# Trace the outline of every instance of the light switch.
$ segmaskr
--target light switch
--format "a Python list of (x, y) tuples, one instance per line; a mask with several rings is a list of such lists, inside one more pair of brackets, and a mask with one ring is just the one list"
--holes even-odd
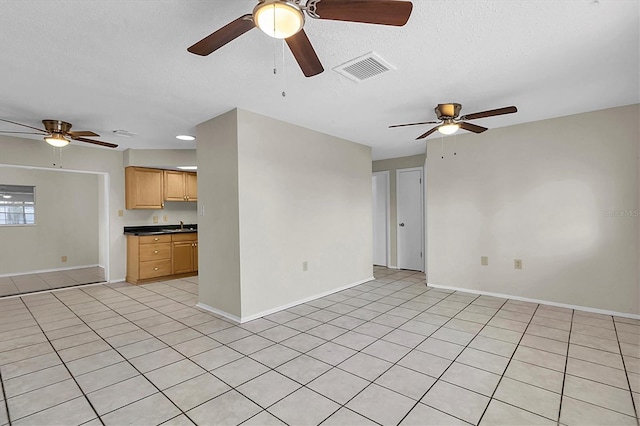
[(118, 210), (118, 215), (119, 217), (123, 217), (123, 210)]
[(488, 266), (488, 256), (481, 256), (481, 265), (484, 266)]

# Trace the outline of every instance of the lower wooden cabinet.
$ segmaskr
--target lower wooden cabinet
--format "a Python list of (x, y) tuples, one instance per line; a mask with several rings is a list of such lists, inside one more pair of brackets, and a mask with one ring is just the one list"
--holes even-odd
[(135, 284), (173, 278), (178, 276), (196, 275), (198, 268), (197, 233), (192, 233), (143, 236), (127, 235), (127, 272), (126, 281)]
[(198, 266), (197, 259), (198, 255), (197, 248), (197, 234), (193, 233), (188, 234), (174, 234), (172, 241), (172, 250), (173, 254), (172, 259), (172, 274), (179, 274), (193, 272), (198, 270)]

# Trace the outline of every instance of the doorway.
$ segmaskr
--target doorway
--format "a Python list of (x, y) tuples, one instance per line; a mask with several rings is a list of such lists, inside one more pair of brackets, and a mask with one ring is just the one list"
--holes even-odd
[(398, 169), (396, 175), (397, 247), (397, 266), (401, 269), (424, 271), (424, 216), (423, 167), (416, 168)]
[(380, 172), (374, 172), (372, 177), (373, 205), (373, 264), (380, 266), (389, 266), (390, 242), (390, 202), (389, 171), (382, 171)]

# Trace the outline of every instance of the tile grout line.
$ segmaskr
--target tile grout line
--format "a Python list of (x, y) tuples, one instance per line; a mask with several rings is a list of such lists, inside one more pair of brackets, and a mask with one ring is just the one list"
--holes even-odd
[[(459, 354), (454, 357), (449, 364), (442, 373), (438, 376), (434, 382), (424, 393), (416, 402), (413, 406), (398, 423), (399, 424), (406, 418), (428, 393), (442, 378), (449, 369), (456, 361), (461, 354), (469, 347), (469, 345), (479, 334), (497, 314), (508, 301), (510, 299), (505, 299), (504, 301), (496, 311), (486, 323), (482, 327), (475, 335), (464, 347)], [(477, 295), (477, 297), (467, 304), (467, 306), (459, 311), (458, 314), (468, 307), (475, 301), (482, 297), (481, 295)], [(455, 317), (451, 317), (450, 319), (443, 324), (430, 335), (432, 335), (436, 332), (444, 327), (444, 325), (453, 319)], [(482, 395), (475, 391), (453, 384), (453, 385), (477, 394)], [(446, 414), (468, 423), (467, 421), (456, 416), (450, 413), (445, 413)], [(429, 407), (437, 410), (444, 413), (444, 412), (435, 407), (433, 407), (425, 403), (423, 404)], [(444, 300), (450, 296), (448, 296), (441, 300)], [(456, 293), (456, 292), (449, 294), (451, 295)], [(481, 418), (478, 421), (479, 424)], [(495, 386), (497, 387), (499, 383)], [(487, 402), (487, 407), (489, 404)]]
[(573, 328), (573, 325), (575, 310), (572, 309), (570, 326), (565, 359), (565, 363), (564, 367), (562, 385), (560, 395), (560, 402), (559, 406), (558, 411), (557, 425), (560, 425), (560, 421), (562, 412), (562, 404), (564, 397), (564, 390), (566, 381), (567, 373), (567, 369), (569, 357), (569, 352), (571, 344), (571, 336)]
[[(117, 348), (100, 336), (98, 335), (101, 339), (123, 358), (126, 362), (142, 376), (166, 398), (178, 409), (181, 414), (183, 414), (191, 421), (195, 424), (189, 416), (179, 407), (175, 403), (175, 402), (165, 395), (163, 391), (150, 380), (134, 365), (130, 362), (128, 358), (124, 356), (119, 352)], [(106, 413), (104, 415), (114, 412), (151, 396), (153, 395), (148, 395), (144, 397), (131, 402)], [(89, 402), (96, 413), (102, 424), (104, 425), (101, 414), (100, 416), (91, 403), (88, 397), (79, 385), (78, 386), (85, 397)], [(81, 321), (95, 333), (98, 333), (81, 318), (79, 317), (77, 318)], [(66, 303), (61, 300), (54, 295), (58, 300), (66, 306)], [(132, 378), (129, 378), (116, 383), (121, 383)], [(94, 299), (100, 303), (102, 302), (94, 298)], [(167, 420), (177, 417), (175, 416)]]
[[(503, 371), (490, 397), (489, 402), (484, 409), (482, 414), (478, 420), (478, 424), (481, 422), (492, 400), (494, 400), (494, 396), (503, 379), (506, 372), (515, 354), (519, 347), (522, 340), (526, 334), (526, 332), (541, 304), (536, 304), (536, 307), (520, 338)], [(528, 412), (540, 416), (540, 414), (527, 410), (521, 407), (515, 407)], [(499, 400), (497, 401), (504, 402)], [(542, 416), (540, 417), (546, 418)]]
[[(69, 374), (71, 378), (74, 382), (86, 400), (100, 422), (104, 426), (104, 423), (100, 417), (92, 403), (84, 392), (58, 352), (51, 342), (45, 331), (42, 328), (36, 318), (27, 304), (20, 298), (21, 301), (32, 316), (40, 328), (48, 343), (51, 347), (56, 355), (60, 360), (62, 364)], [(24, 418), (46, 410), (53, 407), (58, 406), (74, 399), (74, 398), (62, 402), (51, 407), (47, 407), (44, 409), (32, 413)]]
[(12, 423), (9, 411), (7, 396), (5, 390), (4, 381), (2, 375), (1, 368), (0, 370), (0, 383), (3, 400), (5, 406), (5, 410), (6, 412), (8, 425), (10, 426), (13, 424)]
[(640, 418), (639, 420), (640, 415), (639, 411), (640, 407), (636, 407), (635, 401), (633, 397), (633, 392), (630, 381), (626, 366), (624, 355), (622, 351), (617, 329), (616, 324), (615, 318), (612, 317), (614, 328), (616, 335), (618, 343), (618, 347), (620, 351), (620, 354), (626, 377), (632, 404), (635, 414), (636, 419), (636, 423), (640, 426)]

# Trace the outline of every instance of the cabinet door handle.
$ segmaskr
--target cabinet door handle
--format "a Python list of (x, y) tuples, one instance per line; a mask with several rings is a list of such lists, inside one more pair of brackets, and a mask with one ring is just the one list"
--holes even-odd
[(158, 271), (160, 269), (158, 267), (154, 267), (154, 271)]
[(153, 250), (155, 251), (152, 253), (157, 254), (160, 252), (158, 250)]

